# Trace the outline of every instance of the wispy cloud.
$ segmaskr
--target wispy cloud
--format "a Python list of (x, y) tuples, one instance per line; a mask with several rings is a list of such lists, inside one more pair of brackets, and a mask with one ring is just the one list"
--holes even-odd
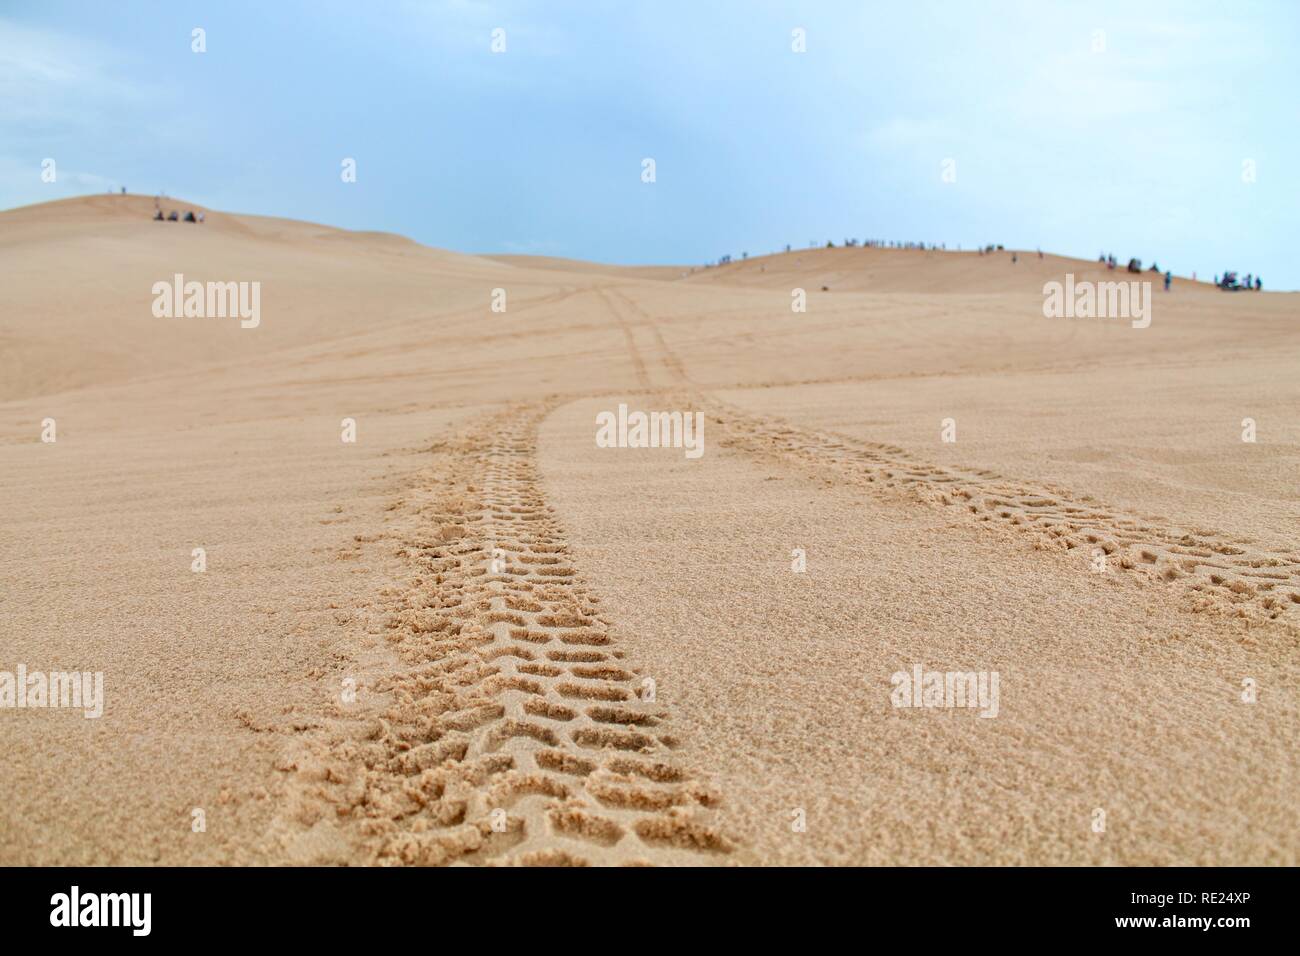
[[(94, 151), (93, 159), (85, 144), (109, 142), (123, 124), (122, 116), (148, 116), (171, 99), (166, 93), (127, 78), (128, 68), (111, 49), (92, 41), (0, 19), (0, 207), (14, 206), (118, 187), (118, 180), (107, 171), (85, 168), (88, 161), (103, 160), (104, 151)], [(42, 163), (54, 159), (56, 175), (54, 182), (42, 181)], [(148, 124), (137, 120), (130, 125), (148, 136)]]
[(31, 28), (0, 18), (0, 100), (4, 105), (0, 125), (11, 129), (23, 123), (38, 120), (44, 125), (62, 125), (70, 121), (93, 119), (100, 105), (109, 104), (127, 108), (140, 105), (156, 95), (156, 91), (144, 89), (124, 78), (110, 50), (83, 39)]

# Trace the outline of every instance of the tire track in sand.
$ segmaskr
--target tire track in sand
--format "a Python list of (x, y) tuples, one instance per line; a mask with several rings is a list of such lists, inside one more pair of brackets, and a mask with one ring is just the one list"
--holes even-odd
[(630, 302), (628, 298), (615, 290), (605, 287), (598, 287), (596, 290), (600, 298), (616, 321), (623, 332), (640, 390), (650, 390), (653, 386), (645, 360), (635, 340), (635, 330), (628, 320), (625, 310)]
[(612, 290), (624, 309), (653, 330), (665, 366), (681, 394), (677, 405), (702, 407), (725, 431), (729, 444), (741, 451), (800, 465), (849, 484), (909, 493), (914, 499), (957, 509), (974, 521), (991, 523), (1034, 534), (1035, 547), (1081, 551), (1091, 561), (1099, 552), (1106, 566), (1137, 573), (1159, 583), (1177, 583), (1190, 597), (1189, 610), (1286, 623), (1293, 628), (1300, 613), (1300, 551), (1253, 549), (1210, 529), (1178, 526), (1166, 519), (1127, 512), (1056, 486), (1008, 478), (990, 470), (928, 463), (898, 447), (793, 425), (774, 416), (757, 415), (713, 396), (692, 381), (683, 363), (664, 338), (652, 316), (623, 292)]
[(582, 576), (573, 565), (565, 535), (544, 499), (537, 471), (535, 432), (552, 405), (513, 408), (433, 448), (438, 461), (414, 482), (392, 535), (418, 572), (410, 587), (392, 595), (384, 631), (404, 666), (375, 684), (395, 701), (384, 713), (325, 744), (302, 777), (302, 799), (317, 804), (300, 821), (332, 809), (339, 819), (350, 821), (371, 862), (417, 864), (470, 863), (540, 865), (725, 862), (731, 846), (711, 822), (718, 796), (677, 759), (666, 707), (654, 700), (653, 683), (628, 665)]
[(1052, 485), (1018, 481), (984, 469), (936, 465), (923, 461), (895, 446), (862, 441), (844, 435), (799, 427), (771, 416), (757, 416), (716, 398), (700, 396), (700, 402), (725, 431), (729, 444), (747, 452), (802, 465), (850, 484), (909, 494), (916, 500), (955, 509), (974, 521), (990, 523), (1033, 534), (1036, 548), (1082, 551), (1086, 559), (1185, 588), (1191, 598), (1189, 609), (1293, 624), (1300, 611), (1300, 554), (1247, 548), (1212, 530), (1178, 526), (1164, 519), (1126, 512)]

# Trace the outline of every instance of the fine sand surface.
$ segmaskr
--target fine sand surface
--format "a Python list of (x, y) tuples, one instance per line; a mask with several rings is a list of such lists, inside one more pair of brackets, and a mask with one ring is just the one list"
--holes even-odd
[[(1300, 295), (1225, 293), (1185, 280), (1155, 294), (1152, 325), (1042, 317), (1044, 281), (1128, 278), (1057, 256), (851, 249), (806, 250), (713, 268), (631, 267), (438, 251), (392, 236), (209, 210), (204, 225), (151, 222), (152, 198), (95, 196), (0, 213), (6, 280), (0, 300), (0, 669), (102, 671), (104, 716), (50, 708), (0, 708), (0, 863), (1296, 864), (1300, 706)], [(197, 281), (260, 281), (261, 324), (244, 330), (234, 318), (155, 318), (151, 286), (178, 273)], [(705, 452), (596, 447), (596, 415), (619, 407), (705, 414)], [(998, 673), (998, 712), (892, 706), (891, 674), (912, 669)], [(807, 290), (807, 313), (790, 311), (794, 288)], [(57, 442), (41, 442), (44, 419), (56, 420)]]

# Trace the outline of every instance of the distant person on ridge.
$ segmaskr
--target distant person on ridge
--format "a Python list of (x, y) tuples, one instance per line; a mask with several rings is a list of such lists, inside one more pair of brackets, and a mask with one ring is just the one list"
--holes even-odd
[(1170, 289), (1172, 278), (1171, 271), (1167, 270), (1164, 274), (1164, 289), (1167, 293)]

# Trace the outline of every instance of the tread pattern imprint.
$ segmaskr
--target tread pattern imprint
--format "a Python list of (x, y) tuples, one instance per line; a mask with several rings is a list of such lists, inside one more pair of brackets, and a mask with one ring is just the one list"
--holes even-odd
[(1300, 549), (1262, 550), (1248, 540), (1234, 540), (1212, 530), (1179, 526), (1162, 517), (1129, 513), (1055, 486), (1017, 481), (990, 470), (928, 464), (901, 448), (795, 425), (778, 417), (752, 413), (715, 396), (692, 380), (650, 315), (625, 296), (623, 304), (652, 326), (666, 367), (671, 371), (677, 393), (673, 407), (702, 409), (722, 429), (724, 443), (744, 453), (800, 467), (811, 477), (832, 483), (844, 483), (955, 510), (975, 521), (1033, 535), (1033, 546), (1041, 550), (1081, 551), (1086, 559), (1100, 551), (1107, 565), (1151, 582), (1180, 588), (1188, 612), (1227, 616), (1278, 627), (1294, 647), (1300, 647)]
[(730, 864), (734, 845), (717, 826), (718, 792), (684, 765), (653, 683), (630, 666), (600, 611), (599, 600), (573, 565), (563, 530), (543, 498), (536, 463), (536, 429), (555, 402), (508, 408), (432, 446), (432, 462), (394, 506), (385, 540), (395, 545), (414, 577), (385, 594), (375, 628), (400, 657), (399, 669), (372, 682), (392, 703), (366, 718), (350, 717), (336, 704), (339, 730), (310, 739), (284, 769), (292, 771), (290, 811), (300, 831), (325, 819), (352, 844), (348, 857), (377, 864), (596, 865)]
[(927, 464), (900, 448), (799, 427), (775, 418), (757, 416), (718, 399), (699, 395), (695, 400), (723, 430), (726, 443), (748, 453), (799, 465), (820, 477), (912, 498), (959, 511), (970, 519), (1032, 535), (1035, 548), (1081, 552), (1085, 561), (1100, 550), (1108, 566), (1182, 589), (1187, 610), (1278, 624), (1294, 638), (1300, 636), (1300, 550), (1272, 551), (1254, 548), (1249, 541), (1228, 539), (1212, 530), (1179, 527), (1160, 517), (1130, 514), (1049, 485), (1033, 486), (987, 470)]

